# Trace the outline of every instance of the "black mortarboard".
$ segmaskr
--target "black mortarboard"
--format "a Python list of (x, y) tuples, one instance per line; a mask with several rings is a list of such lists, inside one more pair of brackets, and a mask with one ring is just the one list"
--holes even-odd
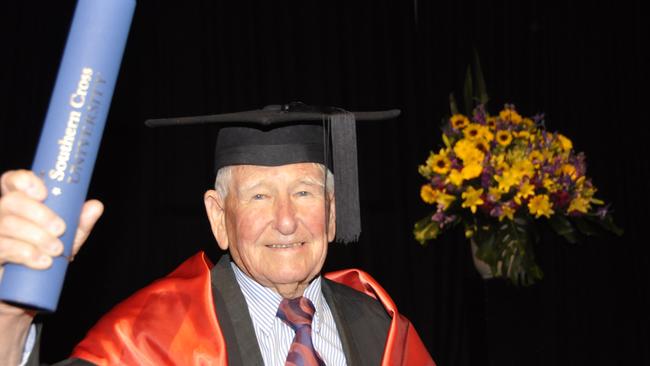
[(336, 240), (342, 242), (350, 242), (357, 239), (361, 230), (359, 206), (356, 133), (356, 120), (382, 120), (396, 117), (400, 114), (399, 110), (364, 112), (349, 112), (338, 108), (309, 106), (298, 102), (288, 104), (268, 106), (259, 110), (203, 116), (148, 120), (144, 123), (150, 127), (202, 124), (217, 124), (222, 126), (219, 130), (215, 152), (215, 172), (223, 166), (247, 164), (253, 165), (274, 166), (303, 162), (312, 162), (324, 164), (333, 170), (335, 180), (336, 210)]

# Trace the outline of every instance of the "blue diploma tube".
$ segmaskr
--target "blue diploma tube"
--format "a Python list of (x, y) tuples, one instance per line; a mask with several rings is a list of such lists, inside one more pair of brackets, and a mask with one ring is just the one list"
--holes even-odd
[(0, 299), (25, 306), (55, 312), (63, 284), (82, 205), (85, 201), (88, 188), (126, 42), (135, 6), (135, 0), (79, 0), (74, 15), (33, 164), (31, 169), (43, 179), (48, 190), (48, 196), (45, 203), (66, 221), (67, 228), (61, 239), (65, 247), (63, 255), (54, 259), (52, 267), (47, 270), (33, 270), (23, 266), (10, 264), (6, 265), (0, 288)]

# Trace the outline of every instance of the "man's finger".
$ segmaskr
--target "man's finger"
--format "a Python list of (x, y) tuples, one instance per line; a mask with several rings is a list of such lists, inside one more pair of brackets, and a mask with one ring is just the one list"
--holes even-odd
[(30, 198), (24, 193), (20, 191), (14, 191), (6, 194), (0, 198), (0, 214), (5, 215), (12, 215), (21, 217), (45, 229), (53, 236), (58, 237), (65, 232), (65, 222), (53, 211), (42, 203)]
[(7, 263), (12, 263), (25, 265), (31, 268), (38, 269), (46, 269), (52, 264), (52, 258), (48, 255), (31, 245), (22, 241), (7, 237), (0, 237), (0, 265)]
[(98, 219), (99, 219), (103, 212), (104, 208), (103, 204), (98, 200), (89, 200), (83, 205), (77, 230), (74, 241), (72, 255), (74, 257), (88, 237)]
[(4, 195), (10, 192), (17, 191), (22, 191), (30, 197), (37, 200), (42, 201), (47, 197), (47, 190), (42, 180), (32, 172), (27, 170), (15, 170), (13, 171), (9, 171), (3, 174), (0, 178), (0, 192)]
[(2, 215), (0, 218), (0, 239), (6, 238), (22, 242), (50, 255), (59, 255), (63, 250), (63, 245), (57, 237), (52, 235), (46, 230), (30, 221), (18, 216), (12, 215)]

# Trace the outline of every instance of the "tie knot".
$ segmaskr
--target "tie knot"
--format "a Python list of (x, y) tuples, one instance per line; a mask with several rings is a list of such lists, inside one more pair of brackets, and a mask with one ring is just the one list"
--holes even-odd
[(277, 311), (277, 317), (284, 321), (287, 324), (295, 331), (306, 326), (311, 327), (313, 317), (315, 310), (313, 303), (307, 298), (302, 296), (294, 299), (283, 299)]

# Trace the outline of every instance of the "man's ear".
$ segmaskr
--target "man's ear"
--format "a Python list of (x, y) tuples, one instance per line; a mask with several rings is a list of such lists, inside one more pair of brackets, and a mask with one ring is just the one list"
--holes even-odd
[(229, 244), (225, 219), (226, 215), (225, 206), (225, 201), (216, 190), (207, 190), (204, 195), (204, 203), (213, 234), (219, 246), (223, 250), (228, 250)]
[(328, 215), (327, 226), (328, 224), (327, 231), (327, 239), (328, 243), (333, 241), (335, 237), (336, 231), (336, 210), (335, 199), (334, 194), (328, 197), (328, 201), (329, 209), (327, 213)]

